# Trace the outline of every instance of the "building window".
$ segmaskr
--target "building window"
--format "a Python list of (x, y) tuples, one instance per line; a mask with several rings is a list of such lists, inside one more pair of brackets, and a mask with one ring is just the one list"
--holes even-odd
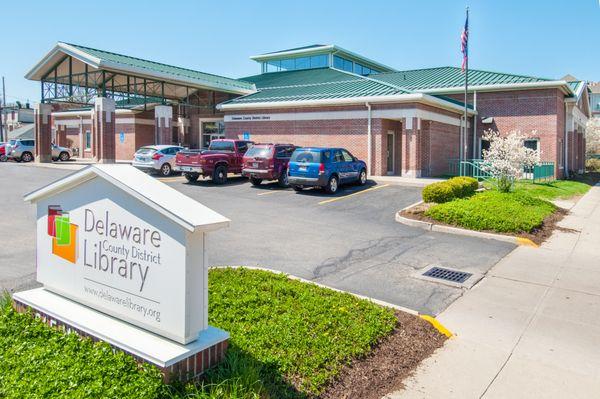
[(323, 54), (314, 56), (304, 57), (288, 58), (276, 60), (272, 60), (262, 63), (262, 73), (297, 70), (328, 67), (328, 55)]
[(539, 149), (539, 140), (537, 139), (526, 139), (528, 140), (524, 140), (524, 146), (529, 149), (536, 151)]
[(558, 164), (560, 169), (564, 169), (564, 143), (562, 139), (559, 139), (558, 144)]
[(85, 130), (85, 150), (90, 150), (91, 148), (91, 133), (88, 129), (86, 132)]

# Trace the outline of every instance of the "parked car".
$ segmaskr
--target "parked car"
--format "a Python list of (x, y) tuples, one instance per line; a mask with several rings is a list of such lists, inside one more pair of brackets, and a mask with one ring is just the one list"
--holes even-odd
[(176, 154), (183, 149), (183, 147), (171, 145), (151, 145), (139, 148), (134, 155), (132, 166), (145, 171), (158, 173), (162, 176), (167, 176), (171, 175), (174, 169)]
[(279, 185), (283, 187), (288, 187), (288, 182), (287, 169), (290, 158), (296, 147), (291, 144), (257, 144), (248, 149), (243, 158), (243, 164), (242, 175), (249, 178), (253, 185), (260, 185), (263, 180), (277, 180)]
[[(30, 162), (34, 160), (35, 148), (35, 140), (31, 139), (14, 139), (9, 141), (9, 143), (6, 148), (8, 159), (13, 159), (18, 162)], [(51, 154), (52, 160), (68, 161), (72, 156), (72, 150), (69, 148), (51, 144)]]
[(8, 159), (6, 154), (7, 146), (8, 143), (4, 142), (0, 142), (0, 162), (4, 162)]
[(179, 152), (176, 157), (176, 163), (175, 170), (182, 172), (187, 180), (191, 182), (196, 181), (201, 175), (204, 177), (211, 177), (214, 183), (218, 184), (222, 184), (226, 183), (228, 173), (241, 174), (243, 156), (250, 146), (254, 144), (253, 142), (244, 140), (217, 139), (211, 141), (208, 149), (196, 150), (184, 150)]
[(309, 148), (299, 148), (294, 151), (290, 160), (288, 168), (288, 177), (289, 183), (295, 191), (300, 191), (306, 187), (319, 187), (324, 188), (327, 193), (336, 193), (340, 185), (351, 183), (365, 184), (367, 180), (367, 170), (366, 163), (358, 159), (345, 149), (341, 148), (320, 148), (313, 147)]

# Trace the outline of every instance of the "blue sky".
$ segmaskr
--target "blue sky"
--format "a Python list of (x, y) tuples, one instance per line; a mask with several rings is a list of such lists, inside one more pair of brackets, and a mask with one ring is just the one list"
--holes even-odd
[(35, 0), (27, 3), (11, 1), (2, 5), (2, 56), (0, 60), (0, 74), (6, 77), (7, 102), (18, 100), (39, 101), (39, 83), (27, 81), (23, 76), (57, 41), (69, 42), (232, 77), (240, 77), (259, 73), (258, 65), (247, 58), (252, 55), (315, 43), (335, 44), (399, 69), (409, 69), (448, 65), (460, 66), (460, 34), (464, 21), (465, 6), (470, 6), (470, 67), (475, 68), (553, 78), (559, 78), (568, 73), (585, 80), (600, 80), (600, 0), (551, 0), (391, 1), (373, 0), (353, 1), (305, 0), (296, 2), (284, 1), (126, 1), (103, 0), (90, 2), (55, 0), (51, 2)]

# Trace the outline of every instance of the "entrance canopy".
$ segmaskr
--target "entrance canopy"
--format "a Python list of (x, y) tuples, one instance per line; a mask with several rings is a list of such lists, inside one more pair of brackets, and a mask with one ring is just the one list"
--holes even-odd
[[(255, 92), (254, 84), (233, 79), (109, 52), (81, 46), (60, 42), (25, 75), (26, 79), (41, 81), (41, 103), (58, 102), (85, 105), (91, 105), (95, 97), (109, 97), (114, 99), (117, 106), (125, 108), (153, 103), (169, 104), (180, 104), (200, 106), (204, 105), (201, 100), (210, 102), (210, 96), (206, 96), (207, 91), (227, 93), (234, 97)], [(192, 101), (195, 94), (197, 101)]]

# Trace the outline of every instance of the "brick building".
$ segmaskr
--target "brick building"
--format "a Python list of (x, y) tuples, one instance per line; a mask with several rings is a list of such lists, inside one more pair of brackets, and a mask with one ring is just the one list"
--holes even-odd
[[(179, 143), (193, 148), (204, 147), (215, 137), (248, 138), (257, 142), (289, 142), (299, 145), (346, 147), (356, 156), (367, 161), (372, 175), (434, 176), (450, 173), (460, 153), (460, 135), (464, 117), (464, 75), (458, 67), (444, 67), (400, 71), (333, 45), (314, 45), (251, 57), (260, 64), (260, 74), (239, 79), (231, 79), (84, 47), (60, 43), (26, 77), (42, 81), (43, 103), (63, 104), (61, 110), (53, 112), (49, 129), (60, 145), (82, 148), (82, 156), (102, 160), (101, 131), (107, 131), (106, 151), (115, 159), (130, 159), (134, 150), (142, 145), (153, 143)], [(568, 77), (556, 80), (470, 69), (469, 80), (467, 139), (464, 148), (467, 158), (479, 158), (486, 143), (481, 137), (485, 130), (492, 129), (504, 134), (516, 129), (530, 136), (523, 145), (540, 149), (542, 161), (555, 162), (557, 177), (584, 170), (584, 126), (591, 113), (587, 83)], [(113, 116), (99, 123), (100, 100)], [(78, 109), (63, 110), (76, 102), (84, 106)]]

